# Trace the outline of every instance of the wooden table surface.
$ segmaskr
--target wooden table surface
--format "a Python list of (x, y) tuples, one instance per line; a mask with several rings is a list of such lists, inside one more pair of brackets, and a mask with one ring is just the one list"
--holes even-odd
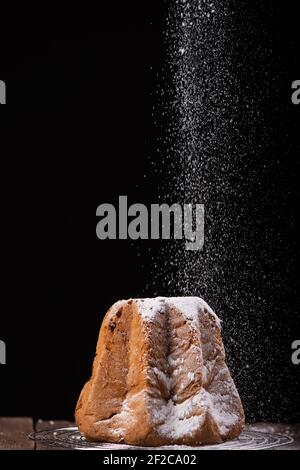
[[(9, 418), (2, 417), (0, 420), (0, 450), (64, 450), (63, 448), (50, 446), (48, 447), (41, 443), (32, 441), (28, 437), (29, 433), (49, 429), (53, 429), (63, 427), (70, 427), (74, 426), (74, 423), (67, 421), (56, 420), (48, 421), (39, 420), (35, 422), (32, 418), (26, 417), (14, 417), (16, 418), (8, 417)], [(294, 438), (294, 442), (274, 449), (289, 450), (300, 450), (300, 423), (295, 425), (264, 423), (257, 423), (250, 426), (250, 429), (263, 431), (267, 432), (287, 434)]]

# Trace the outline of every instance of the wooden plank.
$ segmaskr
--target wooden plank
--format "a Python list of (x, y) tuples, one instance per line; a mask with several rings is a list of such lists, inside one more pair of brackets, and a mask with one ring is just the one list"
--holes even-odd
[(272, 423), (256, 423), (249, 426), (249, 429), (264, 432), (286, 434), (290, 436), (294, 439), (293, 443), (273, 448), (270, 450), (300, 450), (300, 423), (291, 425), (292, 424)]
[[(39, 419), (35, 424), (35, 432), (66, 427), (70, 427), (75, 426), (75, 423), (69, 422), (71, 421), (55, 420), (49, 420), (51, 421), (43, 420)], [(36, 441), (36, 450), (66, 450), (65, 448), (58, 446), (57, 447), (44, 444), (42, 442)]]
[(35, 446), (34, 442), (28, 438), (29, 433), (33, 432), (33, 422), (32, 418), (25, 417), (23, 418), (16, 418), (0, 417), (0, 450), (34, 450)]

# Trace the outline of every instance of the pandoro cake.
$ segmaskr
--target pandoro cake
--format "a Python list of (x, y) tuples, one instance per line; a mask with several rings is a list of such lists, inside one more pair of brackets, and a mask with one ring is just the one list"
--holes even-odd
[(101, 327), (91, 379), (86, 383), (80, 395), (76, 408), (76, 422), (80, 431), (88, 440), (146, 446), (212, 444), (235, 438), (241, 433), (244, 425), (244, 412), (238, 393), (225, 361), (225, 354), (221, 336), (221, 328), (219, 319), (208, 305), (199, 297), (180, 297), (168, 298), (158, 297), (153, 298), (122, 300), (115, 303), (106, 314)]

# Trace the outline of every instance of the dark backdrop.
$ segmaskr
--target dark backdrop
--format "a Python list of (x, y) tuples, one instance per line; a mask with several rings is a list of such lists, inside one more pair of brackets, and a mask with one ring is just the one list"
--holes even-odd
[[(98, 11), (87, 3), (67, 7), (55, 2), (39, 6), (26, 6), (8, 9), (4, 26), (1, 30), (1, 50), (0, 78), (7, 82), (9, 105), (1, 109), (1, 160), (3, 240), (2, 249), (3, 288), (0, 331), (0, 338), (7, 342), (7, 365), (0, 368), (0, 415), (32, 415), (45, 418), (72, 418), (74, 406), (83, 383), (88, 378), (102, 316), (114, 301), (121, 298), (154, 295), (145, 286), (151, 284), (153, 252), (159, 253), (159, 243), (122, 241), (98, 241), (95, 236), (96, 208), (102, 202), (117, 203), (118, 195), (126, 194), (131, 202), (150, 204), (157, 201), (159, 180), (153, 168), (154, 160), (159, 167), (158, 140), (165, 124), (158, 101), (157, 88), (162, 81), (161, 68), (166, 59), (166, 47), (163, 36), (169, 2), (165, 1), (133, 2), (104, 2)], [(290, 343), (298, 337), (299, 313), (296, 296), (285, 298), (289, 314), (287, 321), (295, 327), (295, 333), (288, 343), (282, 331), (284, 324), (278, 315), (278, 326), (272, 333), (270, 346), (282, 356), (281, 364), (274, 364), (273, 373), (283, 377), (273, 399), (265, 396), (264, 390), (256, 390), (255, 376), (250, 373), (248, 386), (243, 386), (243, 398), (249, 419), (299, 420), (299, 369), (291, 363)], [(299, 4), (296, 0), (280, 7), (267, 1), (267, 21), (276, 45), (274, 53), (281, 74), (278, 82), (281, 89), (282, 103), (290, 101), (290, 83), (299, 77)], [(294, 106), (279, 107), (270, 102), (270, 114), (281, 108), (278, 143), (288, 142), (284, 149), (275, 149), (282, 161), (281, 170), (289, 190), (289, 216), (294, 220), (299, 202), (297, 159), (299, 155), (299, 110)], [(280, 288), (295, 284), (297, 251), (290, 249), (289, 256), (295, 259)], [(293, 228), (284, 232), (282, 243), (293, 246), (297, 238)], [(250, 394), (257, 393), (260, 399), (247, 405), (247, 387)], [(163, 284), (161, 294), (172, 295)], [(281, 269), (285, 272), (287, 260), (283, 258)], [(225, 344), (229, 353), (231, 344)], [(278, 222), (274, 219), (274, 231)]]

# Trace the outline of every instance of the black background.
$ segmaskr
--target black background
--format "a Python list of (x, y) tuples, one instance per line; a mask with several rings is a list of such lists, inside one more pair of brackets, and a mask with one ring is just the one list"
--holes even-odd
[[(1, 33), (1, 52), (0, 77), (7, 82), (8, 105), (1, 109), (2, 140), (1, 159), (3, 241), (2, 246), (3, 288), (0, 336), (7, 344), (7, 364), (0, 369), (0, 415), (31, 415), (44, 418), (72, 418), (75, 403), (84, 381), (88, 379), (96, 341), (102, 316), (114, 301), (120, 298), (152, 295), (145, 287), (151, 280), (151, 254), (157, 250), (157, 244), (126, 241), (98, 241), (95, 235), (96, 207), (103, 202), (117, 203), (118, 195), (126, 194), (131, 202), (153, 203), (157, 201), (158, 181), (151, 162), (159, 162), (156, 143), (165, 121), (159, 115), (156, 90), (161, 80), (161, 68), (166, 59), (166, 47), (164, 39), (168, 1), (140, 2), (105, 2), (99, 9), (89, 4), (63, 6), (57, 2), (43, 2), (43, 6), (24, 6), (8, 9)], [(299, 2), (293, 0), (283, 7), (267, 1), (267, 21), (276, 46), (274, 52), (278, 69), (282, 71), (280, 82), (282, 101), (288, 103), (277, 120), (283, 123), (278, 140), (288, 142), (284, 150), (280, 149), (286, 186), (291, 188), (289, 206), (292, 219), (296, 216), (299, 199), (297, 159), (299, 155), (299, 108), (290, 104), (291, 82), (299, 77)], [(264, 410), (264, 417), (289, 421), (299, 420), (298, 392), (299, 388), (299, 369), (291, 363), (290, 343), (299, 336), (297, 330), (288, 344), (278, 329), (272, 336), (274, 349), (282, 351), (282, 361), (278, 367), (274, 363), (274, 372), (287, 377), (274, 395), (278, 412)], [(299, 323), (296, 299), (285, 299), (295, 307), (287, 320), (297, 327)], [(289, 271), (283, 284), (295, 282), (296, 273), (295, 269)], [(259, 402), (249, 415), (252, 419), (261, 417)], [(249, 390), (255, 391), (255, 376), (249, 376)], [(291, 404), (279, 411), (286, 396)], [(161, 295), (173, 295), (163, 285)], [(289, 244), (291, 232), (287, 231), (284, 243)], [(270, 102), (270, 113), (279, 107)], [(160, 127), (155, 125), (155, 120), (160, 120)], [(280, 269), (285, 270), (284, 258)], [(260, 390), (260, 401), (265, 394)]]

